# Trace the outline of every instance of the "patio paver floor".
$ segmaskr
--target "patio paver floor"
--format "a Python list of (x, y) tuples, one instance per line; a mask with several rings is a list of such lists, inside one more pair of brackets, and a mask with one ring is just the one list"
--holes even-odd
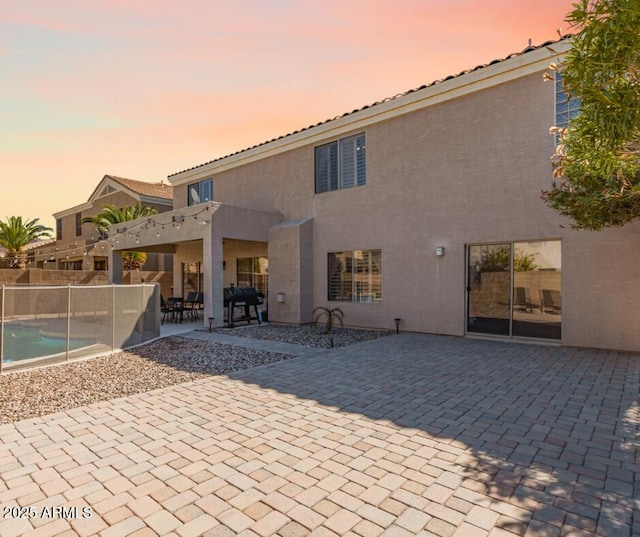
[(455, 536), (640, 535), (640, 496), (638, 428), (640, 421), (640, 355), (412, 334), (401, 334), (334, 350), (300, 350), (301, 357), (224, 376), (219, 376), (0, 426), (0, 535), (70, 535), (273, 536)]

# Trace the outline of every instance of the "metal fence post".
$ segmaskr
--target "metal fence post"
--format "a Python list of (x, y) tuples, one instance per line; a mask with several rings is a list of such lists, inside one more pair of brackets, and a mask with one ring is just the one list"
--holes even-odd
[(67, 322), (66, 345), (66, 361), (69, 361), (70, 342), (71, 320), (71, 284), (68, 284), (67, 310)]
[(115, 334), (116, 330), (115, 325), (116, 313), (115, 309), (116, 303), (116, 288), (115, 284), (112, 284), (112, 300), (111, 298), (112, 304), (111, 310), (112, 314), (111, 316), (112, 332), (112, 352), (116, 351), (115, 350)]
[(146, 310), (145, 306), (146, 302), (146, 286), (143, 282), (141, 292), (142, 299), (141, 308), (141, 319), (140, 326), (141, 338), (140, 342), (143, 343), (145, 342), (144, 334), (145, 324), (145, 318)]
[(5, 312), (5, 285), (3, 282), (2, 287), (1, 297), (0, 314), (0, 375), (2, 372), (4, 357), (4, 328), (5, 320), (4, 322)]

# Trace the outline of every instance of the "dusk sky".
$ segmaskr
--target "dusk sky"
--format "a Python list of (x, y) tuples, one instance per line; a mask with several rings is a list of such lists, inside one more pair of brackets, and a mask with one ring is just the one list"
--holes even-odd
[(525, 49), (530, 38), (534, 46), (570, 31), (564, 19), (571, 8), (571, 0), (377, 0), (364, 2), (287, 0), (260, 1), (170, 0), (0, 0), (0, 217), (23, 216), (54, 226), (52, 214), (85, 202), (104, 174), (157, 182), (175, 173), (475, 66)]

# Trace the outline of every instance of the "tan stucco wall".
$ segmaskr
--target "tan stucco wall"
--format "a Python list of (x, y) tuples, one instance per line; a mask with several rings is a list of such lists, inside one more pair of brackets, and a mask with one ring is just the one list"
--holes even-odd
[[(314, 195), (314, 147), (310, 145), (214, 175), (215, 201), (267, 211), (280, 210), (284, 220), (313, 218), (313, 306), (327, 305), (327, 252), (360, 249), (382, 249), (383, 298), (381, 304), (341, 304), (348, 325), (393, 328), (393, 319), (400, 316), (402, 330), (461, 335), (465, 333), (465, 244), (556, 239), (562, 240), (563, 344), (640, 351), (640, 297), (632, 291), (640, 286), (640, 254), (635, 246), (640, 226), (634, 225), (598, 233), (571, 230), (569, 222), (543, 204), (539, 193), (551, 183), (550, 156), (555, 149), (548, 129), (554, 122), (554, 85), (543, 83), (541, 72), (361, 129), (366, 132), (367, 186)], [(176, 204), (187, 199), (182, 186), (175, 187)], [(435, 256), (435, 246), (445, 246), (445, 256)]]
[[(269, 320), (282, 323), (299, 324), (312, 322), (313, 296), (313, 251), (312, 247), (313, 235), (312, 219), (301, 220), (301, 221), (286, 222), (271, 228), (269, 236)], [(284, 298), (284, 302), (278, 302), (277, 297), (280, 293)]]

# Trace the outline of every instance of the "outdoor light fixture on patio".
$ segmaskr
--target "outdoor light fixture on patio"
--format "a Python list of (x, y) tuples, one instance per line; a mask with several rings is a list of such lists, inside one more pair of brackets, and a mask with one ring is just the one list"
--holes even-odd
[(399, 331), (399, 325), (401, 321), (401, 318), (394, 318), (394, 320), (396, 327), (396, 332), (398, 335)]
[(184, 221), (184, 216), (182, 215), (173, 215), (172, 218), (173, 226), (175, 226), (178, 230), (180, 227), (180, 223)]

